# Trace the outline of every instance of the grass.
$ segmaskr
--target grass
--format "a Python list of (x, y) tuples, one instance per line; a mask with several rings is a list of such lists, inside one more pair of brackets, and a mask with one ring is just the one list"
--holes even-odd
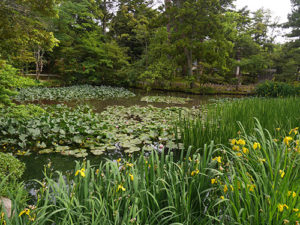
[[(91, 167), (88, 161), (82, 165), (78, 163), (73, 173), (66, 178), (59, 172), (57, 180), (52, 179), (51, 175), (45, 177), (45, 183), (40, 183), (41, 187), (36, 209), (20, 216), (16, 215), (12, 218), (13, 224), (28, 224), (31, 218), (35, 218), (33, 224), (104, 224), (200, 224), (204, 224), (215, 219), (208, 214), (209, 211), (213, 216), (212, 206), (219, 204), (218, 199), (211, 199), (207, 197), (211, 189), (209, 174), (213, 174), (216, 163), (210, 160), (214, 150), (214, 145), (207, 147), (207, 155), (201, 156), (196, 154), (187, 159), (181, 158), (180, 162), (176, 161), (172, 154), (159, 156), (156, 152), (148, 157), (141, 156), (132, 162), (122, 161), (110, 161), (103, 163), (98, 167)], [(23, 209), (18, 208), (18, 214)], [(197, 174), (190, 175), (197, 170)]]
[[(204, 148), (204, 154), (191, 154), (191, 148), (184, 157), (183, 151), (179, 159), (175, 159), (172, 153), (159, 155), (155, 152), (147, 157), (142, 155), (132, 161), (118, 160), (105, 162), (96, 167), (91, 166), (89, 161), (82, 164), (77, 163), (75, 170), (71, 173), (65, 176), (58, 172), (58, 179), (53, 179), (51, 173), (46, 173), (45, 182), (40, 182), (41, 188), (38, 195), (38, 200), (35, 207), (18, 204), (14, 205), (14, 214), (10, 221), (6, 218), (7, 224), (152, 224), (237, 224), (282, 224), (287, 223), (296, 224), (300, 217), (300, 201), (299, 192), (300, 178), (299, 174), (300, 160), (300, 135), (293, 133), (289, 142), (281, 140), (277, 141), (257, 123), (254, 135), (247, 135), (241, 126), (242, 134), (232, 141), (232, 147), (217, 146), (212, 143)], [(239, 146), (241, 151), (234, 150), (233, 146)], [(27, 213), (19, 215), (25, 208)]]
[(220, 101), (210, 105), (205, 108), (201, 116), (196, 119), (183, 118), (178, 125), (178, 128), (182, 134), (182, 138), (186, 148), (192, 146), (196, 149), (201, 148), (204, 144), (209, 143), (213, 140), (216, 143), (228, 144), (228, 140), (238, 134), (241, 130), (237, 122), (241, 122), (245, 130), (251, 134), (254, 134), (255, 122), (256, 117), (260, 122), (262, 127), (269, 130), (272, 135), (279, 136), (293, 128), (299, 126), (300, 122), (300, 98), (275, 98), (271, 99), (255, 98), (247, 98), (245, 99), (237, 99), (233, 101)]

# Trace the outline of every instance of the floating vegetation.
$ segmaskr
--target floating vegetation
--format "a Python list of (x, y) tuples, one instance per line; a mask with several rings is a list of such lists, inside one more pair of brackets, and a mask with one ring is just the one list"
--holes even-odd
[(189, 98), (174, 97), (170, 96), (146, 96), (141, 98), (141, 101), (152, 103), (159, 103), (176, 104), (185, 104), (189, 101), (191, 101), (191, 99)]
[(15, 100), (20, 101), (27, 101), (46, 100), (50, 100), (65, 101), (79, 99), (102, 99), (102, 100), (110, 98), (123, 98), (132, 97), (136, 95), (134, 93), (124, 88), (105, 86), (77, 85), (79, 86), (61, 87), (50, 88), (46, 87), (36, 87), (24, 88), (20, 90), (17, 96), (15, 96)]
[[(20, 152), (37, 152), (41, 154), (58, 153), (65, 156), (86, 157), (89, 153), (98, 156), (108, 152), (115, 152), (116, 150), (127, 153), (132, 153), (142, 151), (151, 151), (155, 150), (160, 151), (164, 149), (178, 149), (183, 148), (182, 144), (176, 141), (174, 125), (178, 119), (180, 115), (194, 115), (199, 113), (199, 109), (190, 109), (178, 107), (171, 107), (163, 109), (151, 106), (145, 107), (134, 106), (130, 107), (118, 106), (108, 107), (102, 114), (94, 113), (90, 107), (79, 107), (72, 109), (63, 105), (47, 106), (36, 115), (24, 117), (19, 117), (19, 113), (15, 115), (14, 111), (7, 108), (0, 109), (0, 147), (2, 151), (15, 153), (21, 155)], [(26, 114), (30, 115), (30, 110), (36, 111), (36, 108), (30, 108), (23, 107), (22, 110), (27, 110)]]

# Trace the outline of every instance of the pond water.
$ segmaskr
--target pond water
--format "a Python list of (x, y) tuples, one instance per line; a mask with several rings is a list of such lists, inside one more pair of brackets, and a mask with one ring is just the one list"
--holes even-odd
[[(135, 97), (127, 98), (123, 98), (103, 100), (99, 100), (95, 99), (91, 100), (62, 102), (72, 107), (86, 104), (91, 106), (94, 110), (94, 111), (99, 113), (104, 111), (106, 107), (111, 106), (125, 106), (127, 107), (135, 105), (142, 106), (153, 105), (153, 106), (162, 108), (174, 106), (186, 107), (190, 108), (196, 106), (208, 103), (213, 99), (219, 99), (231, 97), (229, 96), (221, 95), (215, 96), (184, 94), (186, 93), (168, 92), (156, 91), (146, 92), (142, 90), (137, 90), (132, 90), (136, 95)], [(51, 162), (51, 165), (54, 171), (58, 170), (64, 173), (68, 171), (73, 171), (76, 161), (80, 161), (84, 160), (73, 157), (67, 156), (63, 156), (59, 154), (48, 154), (42, 155), (33, 153), (32, 155), (28, 156), (23, 156), (18, 158), (26, 164), (26, 170), (24, 174), (23, 179), (27, 184), (29, 189), (34, 187), (32, 179), (42, 179), (43, 176), (44, 166)], [(187, 103), (180, 105), (176, 104), (156, 103), (152, 103), (142, 102), (141, 99), (144, 96), (168, 96), (189, 98), (192, 100)], [(91, 161), (91, 165), (96, 165), (100, 162), (108, 159), (113, 160), (121, 157), (125, 157), (124, 153), (120, 151), (106, 153), (100, 156), (88, 156), (86, 159)], [(33, 103), (44, 104), (56, 104), (61, 102), (49, 101), (37, 101)]]

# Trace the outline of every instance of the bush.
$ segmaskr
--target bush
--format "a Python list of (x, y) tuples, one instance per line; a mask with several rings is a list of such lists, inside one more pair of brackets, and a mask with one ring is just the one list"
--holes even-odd
[(262, 83), (257, 86), (255, 91), (258, 96), (263, 97), (280, 97), (295, 96), (297, 93), (297, 89), (293, 86), (289, 84), (281, 82), (267, 81), (263, 83)]
[(11, 155), (3, 153), (0, 152), (0, 183), (2, 187), (0, 190), (0, 196), (8, 196), (8, 194), (14, 191), (16, 183), (21, 177), (22, 176), (25, 169), (25, 164), (21, 162), (17, 159)]
[(9, 104), (11, 103), (10, 99), (10, 95), (11, 96), (18, 94), (12, 90), (18, 88), (20, 88), (32, 86), (37, 86), (38, 84), (37, 82), (29, 78), (22, 77), (18, 75), (18, 70), (5, 62), (6, 61), (0, 61), (0, 103)]

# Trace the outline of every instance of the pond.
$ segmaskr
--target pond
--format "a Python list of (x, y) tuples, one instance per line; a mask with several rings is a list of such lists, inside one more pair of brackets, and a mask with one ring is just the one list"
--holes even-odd
[[(124, 98), (117, 98), (104, 100), (90, 99), (92, 100), (69, 101), (62, 102), (54, 101), (34, 101), (34, 103), (41, 104), (52, 104), (63, 103), (69, 105), (67, 106), (75, 107), (79, 105), (90, 105), (94, 111), (98, 113), (101, 113), (105, 111), (108, 106), (122, 106), (126, 107), (137, 106), (145, 107), (151, 105), (155, 107), (164, 108), (173, 106), (190, 108), (209, 103), (213, 99), (221, 99), (231, 97), (222, 95), (216, 96), (195, 95), (182, 93), (172, 92), (153, 91), (147, 92), (140, 90), (132, 89), (131, 91), (135, 93), (136, 97)], [(54, 171), (58, 170), (64, 173), (68, 171), (73, 171), (76, 161), (90, 160), (92, 165), (95, 165), (104, 160), (108, 159), (113, 160), (125, 157), (124, 151), (117, 150), (106, 152), (100, 156), (95, 156), (89, 155), (85, 158), (81, 159), (70, 156), (63, 156), (59, 154), (39, 154), (33, 153), (28, 156), (22, 156), (18, 158), (26, 164), (26, 170), (22, 179), (27, 182), (29, 188), (32, 184), (32, 179), (42, 179), (45, 165), (48, 165), (51, 161), (51, 167)], [(171, 104), (155, 102), (148, 103), (148, 102), (141, 101), (141, 98), (147, 96), (170, 96), (190, 99), (184, 104)]]

